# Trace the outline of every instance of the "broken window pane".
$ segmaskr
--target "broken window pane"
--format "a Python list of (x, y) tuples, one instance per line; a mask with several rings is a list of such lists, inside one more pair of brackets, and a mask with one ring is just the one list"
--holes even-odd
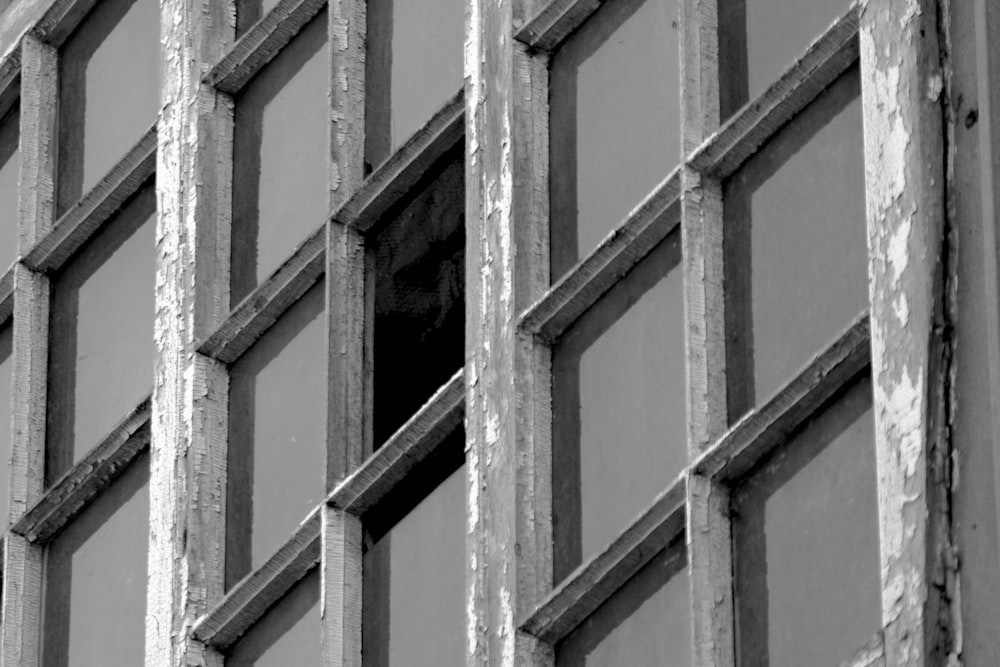
[(0, 119), (0, 277), (14, 263), (18, 255), (19, 198), (18, 194), (20, 165), (19, 152), (19, 110), (16, 106)]
[(325, 290), (322, 280), (295, 304), (230, 368), (229, 469), (227, 539), (227, 589), (270, 556), (324, 497), (326, 461), (326, 345)]
[(12, 346), (13, 342), (13, 326), (8, 326), (0, 327), (0, 520), (6, 525), (8, 515), (9, 475), (9, 465), (11, 453), (13, 426), (12, 420), (13, 416), (13, 369), (14, 363)]
[(327, 41), (327, 15), (324, 9), (247, 85), (236, 101), (234, 145), (233, 224), (231, 303), (235, 305), (275, 270), (313, 232), (322, 226), (329, 212), (328, 132), (329, 116), (329, 69)]
[(727, 360), (731, 420), (735, 420), (752, 407), (763, 403), (842, 333), (868, 306), (866, 218), (862, 123), (857, 69), (842, 77), (755, 154), (726, 184), (724, 193), (727, 303), (727, 316), (730, 341)]
[(581, 317), (556, 345), (553, 352), (553, 509), (556, 581), (562, 580), (575, 566), (607, 545), (661, 492), (670, 485), (687, 463), (684, 318), (680, 234), (674, 233), (660, 244), (639, 265)]
[(882, 627), (878, 516), (871, 383), (869, 377), (860, 380), (770, 456), (732, 496), (737, 613), (740, 667), (797, 667), (803, 665), (837, 665), (846, 660)]
[(106, 0), (97, 3), (60, 52), (60, 92), (58, 212), (62, 213), (106, 175), (156, 121), (160, 103), (159, 72), (160, 68), (159, 3), (154, 0)]
[(144, 663), (144, 651), (149, 523), (149, 456), (144, 454), (132, 462), (122, 476), (92, 502), (47, 549), (45, 562), (44, 627), (42, 664), (52, 667), (68, 667), (72, 665), (100, 665), (104, 667), (133, 667)]
[(46, 480), (50, 484), (99, 442), (152, 390), (155, 352), (153, 329), (155, 301), (155, 191), (150, 183), (119, 211), (108, 225), (92, 238), (53, 282), (49, 327), (50, 342)]
[(603, 667), (611, 665), (625, 665), (641, 667), (667, 664), (671, 667), (685, 667), (691, 665), (690, 595), (683, 540), (659, 553), (556, 647), (556, 667)]
[(551, 270), (554, 283), (581, 258), (589, 254), (673, 169), (681, 159), (678, 6), (676, 0), (624, 0), (605, 4), (564, 43), (552, 58), (550, 78), (550, 196)]

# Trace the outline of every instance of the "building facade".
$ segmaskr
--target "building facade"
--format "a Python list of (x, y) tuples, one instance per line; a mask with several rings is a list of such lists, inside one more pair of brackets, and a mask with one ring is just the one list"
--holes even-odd
[(1000, 279), (995, 168), (1000, 166), (1000, 6), (987, 0), (107, 0), (0, 0), (0, 461), (0, 496), (9, 516), (3, 536), (2, 666), (511, 665), (869, 666), (1000, 665)]

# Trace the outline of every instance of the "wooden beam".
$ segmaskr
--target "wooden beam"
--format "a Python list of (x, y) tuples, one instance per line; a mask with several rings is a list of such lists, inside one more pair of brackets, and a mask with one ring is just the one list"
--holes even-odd
[(842, 664), (842, 667), (886, 667), (883, 634), (880, 630), (867, 645), (858, 650), (850, 660)]
[(44, 42), (54, 47), (59, 48), (79, 25), (97, 2), (97, 0), (54, 0), (34, 25), (33, 34)]
[(0, 117), (4, 116), (19, 100), (21, 89), (20, 75), (21, 71), (21, 51), (18, 47), (0, 61)]
[(0, 278), (0, 327), (5, 326), (9, 319), (12, 317), (14, 305), (15, 285), (14, 287), (15, 266), (11, 266)]
[(943, 50), (938, 0), (869, 0), (863, 4), (860, 29), (861, 71), (865, 145), (873, 385), (881, 547), (882, 603), (886, 666), (943, 665), (961, 660), (960, 615), (956, 607), (958, 566), (952, 539), (951, 498), (953, 455), (951, 437), (956, 250), (951, 243), (954, 230), (945, 195), (952, 174), (945, 169), (949, 147), (945, 137), (949, 53)]
[(603, 4), (604, 0), (551, 0), (543, 7), (524, 25), (517, 30), (515, 38), (534, 50), (548, 52), (556, 50), (566, 38)]

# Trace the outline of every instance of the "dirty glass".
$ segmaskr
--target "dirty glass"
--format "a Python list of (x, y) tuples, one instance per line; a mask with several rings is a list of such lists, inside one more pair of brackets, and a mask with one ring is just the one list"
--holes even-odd
[(687, 463), (684, 321), (680, 234), (672, 234), (585, 314), (560, 340), (553, 350), (553, 510), (556, 581), (560, 580), (581, 562), (610, 543), (653, 498), (669, 486)]
[(276, 604), (240, 639), (226, 659), (226, 667), (308, 667), (322, 664), (321, 647), (321, 622), (319, 604), (320, 581), (319, 570), (315, 569), (300, 581)]
[(803, 55), (811, 43), (820, 37), (851, 6), (851, 0), (721, 0), (719, 10), (720, 79), (722, 115), (727, 118), (750, 99), (754, 99), (761, 94)]
[(459, 146), (452, 162), (428, 184), (419, 187), (419, 193), (397, 213), (388, 216), (387, 225), (374, 243), (375, 265), (374, 367), (374, 440), (377, 447), (405, 422), (464, 364), (464, 210), (464, 164)]
[(69, 667), (73, 665), (100, 665), (104, 667), (133, 667), (144, 663), (144, 650), (149, 520), (149, 456), (144, 454), (130, 464), (129, 468), (56, 538), (47, 550), (45, 562), (43, 664), (49, 667)]
[(462, 0), (369, 0), (366, 72), (367, 83), (366, 116), (366, 161), (375, 168), (430, 119), (464, 84), (463, 59), (465, 4)]
[(148, 184), (87, 244), (52, 283), (50, 323), (47, 479), (51, 483), (102, 440), (152, 389), (155, 351), (153, 333), (155, 298), (155, 190)]
[(835, 666), (847, 660), (881, 628), (880, 558), (871, 380), (865, 377), (825, 409), (770, 458), (764, 461), (744, 485), (733, 493), (733, 529), (740, 667), (797, 667), (802, 665)]
[(867, 244), (862, 121), (856, 68), (829, 88), (821, 97), (774, 137), (727, 182), (724, 193), (727, 302), (730, 341), (727, 364), (730, 375), (730, 416), (734, 420), (753, 406), (762, 404), (841, 334), (867, 306)]
[(154, 0), (105, 0), (98, 3), (63, 47), (60, 56), (59, 188), (58, 209), (63, 212), (108, 173), (111, 169), (156, 121), (159, 108), (159, 3)]
[(12, 422), (13, 416), (13, 369), (14, 363), (12, 346), (13, 342), (13, 326), (0, 326), (0, 523), (6, 524), (8, 513), (9, 464), (11, 453), (13, 426)]
[(230, 369), (229, 469), (228, 506), (227, 588), (265, 560), (288, 539), (305, 516), (322, 500), (325, 489), (326, 450), (326, 334), (324, 282), (320, 282), (278, 320)]
[(556, 667), (604, 667), (612, 665), (627, 665), (631, 667), (688, 667), (691, 663), (690, 595), (683, 541), (659, 553), (556, 647)]
[(465, 540), (466, 528), (465, 495), (466, 478), (464, 465), (456, 470), (452, 467), (453, 472), (387, 533), (379, 538), (364, 556), (363, 658), (365, 667), (444, 667), (465, 665)]
[(313, 232), (323, 224), (328, 214), (329, 177), (328, 172), (329, 66), (326, 47), (327, 17), (325, 9), (305, 27), (250, 83), (236, 100), (234, 147), (234, 194), (231, 299), (234, 306), (269, 275)]
[(18, 255), (18, 238), (19, 200), (18, 195), (20, 162), (19, 157), (19, 110), (17, 105), (0, 120), (0, 277), (13, 264)]
[(668, 174), (681, 159), (678, 4), (676, 0), (623, 0), (605, 4), (562, 45), (551, 60), (550, 87), (550, 172), (552, 281), (558, 280), (580, 258), (589, 254)]

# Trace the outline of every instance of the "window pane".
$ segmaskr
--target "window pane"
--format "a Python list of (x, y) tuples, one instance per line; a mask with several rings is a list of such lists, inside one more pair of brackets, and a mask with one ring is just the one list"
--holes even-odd
[(736, 419), (753, 405), (762, 403), (840, 335), (867, 306), (867, 245), (862, 124), (857, 69), (836, 83), (747, 162), (725, 187), (725, 216), (727, 267), (727, 317), (730, 321), (731, 419)]
[(93, 186), (132, 148), (155, 121), (159, 110), (159, 3), (154, 0), (105, 0), (99, 2), (62, 49), (60, 56), (60, 96), (59, 212), (64, 211)]
[(441, 667), (465, 665), (465, 489), (466, 477), (464, 466), (454, 472), (368, 550), (364, 557), (364, 590), (363, 659), (366, 667), (385, 667), (389, 665), (412, 667)]
[(459, 159), (452, 163), (395, 216), (374, 244), (376, 270), (374, 342), (374, 436), (376, 444), (381, 444), (404, 423), (464, 364), (464, 161)]
[(740, 667), (835, 666), (846, 660), (881, 628), (880, 562), (871, 383), (866, 377), (820, 414), (759, 468), (745, 485), (733, 493), (736, 594)]
[(329, 69), (326, 46), (327, 22), (325, 9), (315, 18), (254, 79), (237, 100), (234, 142), (234, 201), (232, 279), (232, 301), (234, 305), (276, 269), (308, 235), (321, 226), (328, 215), (329, 187), (328, 169)]
[(461, 0), (368, 0), (367, 79), (367, 162), (374, 167), (380, 164), (396, 148), (427, 122), (463, 85), (463, 59), (465, 3)]
[(678, 6), (676, 0), (622, 0), (604, 4), (559, 50), (551, 61), (550, 110), (552, 280), (560, 278), (580, 257), (585, 256), (641, 202), (681, 159), (680, 132)]
[(683, 542), (660, 552), (594, 613), (557, 646), (556, 667), (604, 667), (612, 665), (627, 665), (631, 667), (652, 667), (656, 666), (683, 667), (691, 665), (690, 648), (691, 642), (689, 588)]
[(319, 504), (324, 495), (326, 460), (326, 333), (324, 284), (321, 280), (297, 303), (241, 358), (230, 369), (230, 394), (227, 579), (229, 587), (272, 554), (292, 533), (309, 511)]
[(155, 349), (153, 340), (155, 251), (155, 191), (148, 185), (80, 252), (53, 282), (50, 319), (50, 334), (47, 479), (50, 484), (93, 447), (152, 390)]
[(321, 623), (319, 603), (320, 579), (318, 568), (305, 577), (273, 607), (239, 640), (226, 660), (226, 667), (307, 667), (321, 665)]
[(46, 555), (46, 571), (43, 656), (43, 664), (52, 667), (67, 667), (71, 665), (100, 665), (104, 667), (133, 667), (144, 663), (144, 651), (149, 511), (149, 460), (146, 454), (132, 462), (127, 472), (93, 502), (50, 546)]
[(14, 363), (12, 345), (13, 341), (12, 326), (0, 328), (0, 524), (7, 526), (9, 491), (9, 464), (11, 453), (13, 427), (12, 420), (13, 416), (12, 412), (13, 370)]
[(18, 255), (18, 227), (19, 211), (18, 184), (20, 163), (19, 156), (19, 110), (17, 105), (0, 120), (0, 276), (14, 263)]
[(553, 349), (553, 490), (556, 581), (563, 579), (578, 564), (606, 546), (680, 473), (687, 461), (685, 406), (685, 357), (682, 272), (679, 234), (672, 234), (575, 324)]

